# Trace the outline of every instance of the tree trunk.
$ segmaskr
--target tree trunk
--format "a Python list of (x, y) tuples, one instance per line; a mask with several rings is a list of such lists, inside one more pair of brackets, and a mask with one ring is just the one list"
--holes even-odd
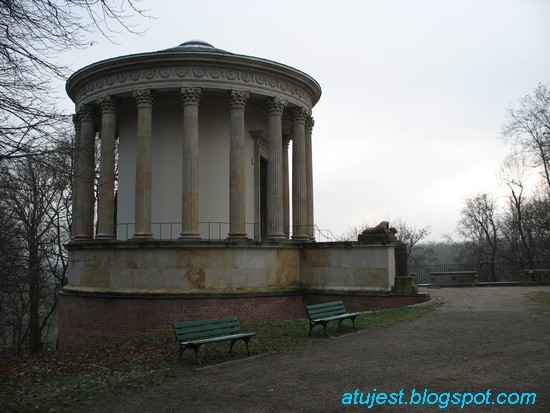
[(41, 350), (40, 312), (39, 310), (40, 306), (40, 270), (38, 248), (38, 244), (35, 237), (31, 236), (29, 240), (29, 280), (30, 284), (29, 291), (30, 310), (29, 319), (29, 353), (39, 353)]

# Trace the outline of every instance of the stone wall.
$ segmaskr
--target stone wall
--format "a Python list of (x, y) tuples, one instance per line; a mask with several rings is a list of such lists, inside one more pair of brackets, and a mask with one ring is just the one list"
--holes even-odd
[(59, 296), (59, 346), (63, 348), (82, 343), (168, 330), (173, 322), (224, 316), (235, 314), (243, 321), (253, 321), (304, 318), (306, 305), (325, 301), (344, 300), (350, 311), (364, 311), (401, 306), (422, 301), (422, 296), (399, 296), (391, 294), (395, 271), (393, 244), (360, 245), (356, 243), (281, 243), (273, 244), (248, 242), (239, 244), (201, 242), (190, 244), (174, 241), (96, 241), (69, 244), (70, 262), (68, 273), (68, 284)]
[(208, 243), (188, 245), (180, 242), (95, 242), (70, 246), (70, 259), (67, 285), (64, 291), (81, 292), (156, 294), (209, 293), (284, 291), (300, 289), (315, 290), (390, 291), (394, 283), (395, 264), (393, 245), (360, 245), (353, 243), (317, 243), (295, 244), (287, 243), (271, 245), (263, 243), (246, 243), (233, 245), (225, 243)]

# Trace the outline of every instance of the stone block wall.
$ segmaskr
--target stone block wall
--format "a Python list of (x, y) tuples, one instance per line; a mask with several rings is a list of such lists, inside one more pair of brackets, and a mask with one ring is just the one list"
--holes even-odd
[(272, 245), (259, 243), (227, 244), (198, 243), (194, 245), (177, 242), (94, 242), (69, 245), (70, 263), (67, 285), (59, 297), (59, 344), (61, 348), (159, 331), (169, 331), (173, 322), (236, 315), (244, 322), (304, 318), (306, 305), (343, 299), (349, 311), (365, 311), (402, 306), (424, 300), (423, 296), (395, 296), (390, 293), (395, 278), (394, 245), (360, 245), (356, 243), (285, 243)]

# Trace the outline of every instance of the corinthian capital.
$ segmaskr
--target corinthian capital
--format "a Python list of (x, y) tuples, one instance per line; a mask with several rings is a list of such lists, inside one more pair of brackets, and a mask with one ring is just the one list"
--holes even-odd
[(97, 99), (97, 102), (100, 106), (102, 114), (103, 113), (114, 113), (116, 110), (116, 99), (109, 95), (107, 95)]
[(230, 90), (232, 91), (228, 94), (227, 99), (229, 103), (232, 108), (244, 108), (246, 104), (246, 102), (249, 97), (249, 92), (245, 91), (237, 90)]
[(153, 92), (149, 89), (143, 89), (141, 90), (137, 90), (133, 92), (133, 95), (136, 99), (138, 107), (142, 106), (146, 106), (150, 107), (153, 105), (154, 97)]
[(182, 103), (185, 105), (199, 105), (202, 94), (201, 88), (197, 88), (181, 87), (181, 93)]
[(76, 113), (72, 115), (72, 119), (75, 131), (80, 131), (81, 127), (81, 120), (80, 113)]
[(305, 108), (301, 107), (297, 107), (292, 110), (292, 120), (295, 122), (305, 122), (309, 114), (307, 110)]
[(305, 121), (305, 125), (306, 133), (311, 134), (314, 126), (314, 119), (312, 116), (308, 116)]
[(287, 104), (287, 101), (284, 100), (278, 97), (273, 97), (266, 100), (266, 104), (268, 108), (268, 113), (271, 114), (277, 114), (282, 115), (283, 111)]
[(83, 122), (89, 121), (89, 122), (93, 121), (95, 109), (92, 105), (88, 104), (85, 104), (79, 109), (78, 114), (79, 117), (81, 122), (85, 121)]

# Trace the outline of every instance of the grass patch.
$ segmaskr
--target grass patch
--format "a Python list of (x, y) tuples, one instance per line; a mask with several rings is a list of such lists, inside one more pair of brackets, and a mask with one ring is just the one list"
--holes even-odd
[[(186, 351), (181, 363), (177, 361), (178, 350), (172, 331), (66, 351), (55, 351), (34, 355), (29, 355), (0, 360), (0, 406), (7, 411), (28, 412), (56, 412), (68, 409), (76, 404), (82, 404), (120, 388), (148, 383), (158, 383), (187, 374), (196, 367), (193, 351)], [(262, 354), (272, 352), (286, 352), (302, 348), (326, 341), (322, 327), (314, 327), (312, 337), (308, 337), (309, 325), (307, 319), (249, 323), (243, 325), (243, 331), (253, 331), (258, 334), (249, 343), (252, 354)], [(355, 321), (359, 330), (379, 328), (414, 319), (434, 309), (435, 305), (426, 305), (378, 311), (359, 315)], [(204, 366), (243, 358), (246, 354), (244, 345), (240, 342), (236, 344), (232, 353), (227, 354), (228, 342), (201, 346), (200, 357)], [(337, 331), (337, 322), (329, 323), (327, 330), (332, 337), (353, 332), (350, 321), (346, 320)]]
[(528, 297), (532, 300), (543, 304), (542, 308), (536, 310), (537, 315), (546, 321), (550, 321), (550, 293), (546, 292), (539, 292)]

